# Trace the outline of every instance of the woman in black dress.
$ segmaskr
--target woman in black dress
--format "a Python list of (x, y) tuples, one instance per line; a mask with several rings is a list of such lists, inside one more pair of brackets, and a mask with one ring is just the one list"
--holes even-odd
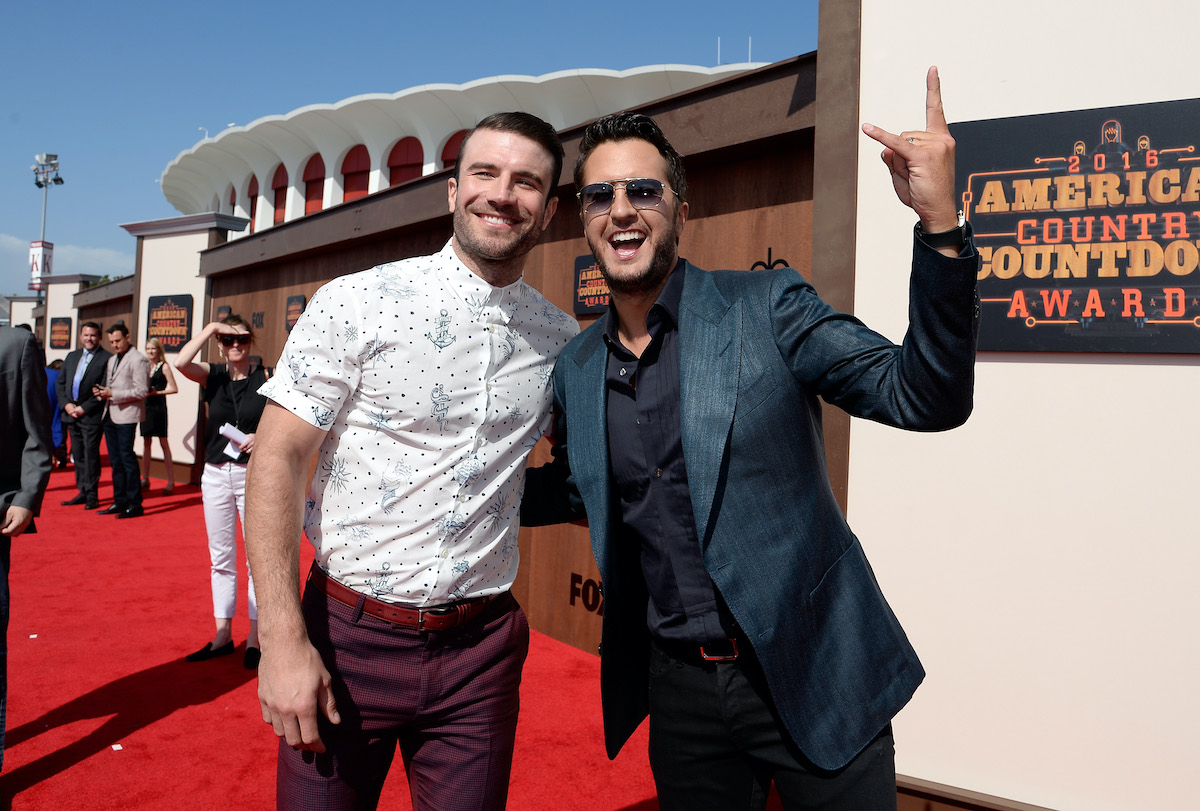
[[(205, 465), (201, 483), (203, 505), (210, 549), (212, 594), (216, 632), (214, 638), (201, 649), (184, 657), (189, 661), (196, 662), (234, 653), (231, 622), (236, 610), (238, 583), (236, 532), (239, 517), (244, 528), (245, 481), (247, 465), (266, 398), (258, 393), (271, 371), (251, 360), (252, 333), (245, 319), (232, 314), (220, 322), (212, 322), (182, 348), (174, 364), (182, 374), (204, 387), (203, 398), (208, 407), (205, 435)], [(248, 570), (248, 608), (250, 627), (243, 663), (248, 668), (257, 668), (260, 656), (257, 628), (257, 607), (251, 574)], [(216, 339), (223, 363), (212, 363), (194, 360), (209, 339)]]
[(145, 353), (151, 367), (149, 391), (145, 403), (145, 419), (141, 422), (140, 431), (143, 438), (142, 473), (141, 486), (144, 491), (150, 487), (149, 475), (151, 459), (152, 440), (157, 436), (166, 468), (167, 484), (163, 491), (164, 496), (172, 494), (174, 489), (174, 474), (168, 432), (167, 406), (164, 397), (178, 391), (172, 367), (166, 363), (163, 347), (157, 338), (150, 338), (145, 345)]

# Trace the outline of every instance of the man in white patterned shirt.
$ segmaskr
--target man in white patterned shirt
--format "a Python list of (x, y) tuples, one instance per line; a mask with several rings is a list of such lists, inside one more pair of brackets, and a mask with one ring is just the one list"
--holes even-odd
[[(517, 532), (526, 456), (549, 423), (550, 375), (557, 355), (578, 330), (576, 322), (521, 280), (526, 258), (554, 214), (563, 151), (552, 126), (524, 112), (486, 117), (463, 141), (448, 195), (454, 236), (439, 253), (384, 265), (334, 280), (317, 291), (290, 336), (273, 379), (261, 390), (270, 400), (259, 426), (247, 484), (247, 546), (258, 597), (262, 653), (258, 690), (264, 718), (280, 738), (276, 804), (281, 808), (375, 807), (397, 745), (401, 748), (416, 809), (491, 809), (505, 806), (517, 716), (520, 674), (528, 647), (528, 624), (509, 592), (517, 567)], [(317, 550), (301, 601), (297, 594), (299, 540), (302, 528)], [(303, 495), (310, 458), (320, 451), (307, 499)]]

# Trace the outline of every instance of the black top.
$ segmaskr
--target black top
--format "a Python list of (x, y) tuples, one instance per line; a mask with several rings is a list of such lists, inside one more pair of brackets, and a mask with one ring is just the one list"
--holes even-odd
[[(205, 433), (205, 461), (214, 465), (234, 461), (223, 452), (229, 441), (219, 433), (221, 426), (226, 423), (232, 424), (245, 434), (255, 433), (267, 399), (258, 393), (259, 388), (267, 382), (269, 371), (259, 366), (254, 367), (249, 376), (240, 380), (230, 380), (227, 364), (211, 364), (207, 381), (204, 387), (204, 399), (208, 406), (208, 415)], [(245, 465), (250, 454), (242, 453), (235, 462)]]
[(605, 341), (609, 348), (607, 371), (607, 421), (611, 467), (619, 502), (623, 539), (640, 545), (642, 569), (651, 596), (647, 617), (649, 629), (658, 638), (704, 644), (735, 635), (736, 624), (722, 603), (702, 560), (690, 497), (681, 436), (678, 317), (685, 273), (681, 262), (670, 276), (647, 316), (646, 326), (652, 340), (638, 359), (619, 342), (616, 313), (611, 311)]

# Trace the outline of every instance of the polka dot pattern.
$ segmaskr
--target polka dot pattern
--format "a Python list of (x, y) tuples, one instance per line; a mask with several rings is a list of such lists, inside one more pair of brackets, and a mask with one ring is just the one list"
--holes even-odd
[(523, 281), (495, 289), (460, 263), (449, 243), (437, 254), (386, 264), (329, 282), (316, 293), (291, 333), (274, 376), (260, 392), (299, 417), (327, 431), (306, 504), (305, 531), (315, 548), (319, 565), (340, 582), (376, 598), (416, 606), (434, 605), (508, 590), (516, 574), (519, 507), (527, 454), (549, 425), (550, 377), (555, 359), (578, 330), (576, 321)]

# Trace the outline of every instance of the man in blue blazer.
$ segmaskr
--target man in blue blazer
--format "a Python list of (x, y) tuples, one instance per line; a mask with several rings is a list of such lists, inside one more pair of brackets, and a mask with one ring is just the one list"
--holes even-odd
[(677, 257), (677, 242), (689, 212), (683, 162), (651, 118), (622, 113), (599, 120), (585, 132), (575, 173), (585, 234), (611, 292), (610, 310), (563, 351), (554, 371), (554, 462), (529, 472), (522, 521), (531, 526), (586, 516), (604, 590), (601, 685), (608, 754), (615, 755), (648, 712), (651, 761), (662, 809), (761, 809), (773, 781), (787, 807), (860, 810), (896, 807), (891, 719), (912, 695), (925, 673), (880, 590), (858, 540), (844, 520), (827, 478), (818, 396), (860, 417), (912, 430), (943, 430), (962, 424), (971, 411), (978, 310), (975, 285), (979, 259), (954, 204), (954, 144), (943, 116), (937, 72), (927, 76), (927, 128), (895, 135), (866, 124), (863, 132), (880, 142), (898, 195), (919, 217), (913, 249), (909, 331), (900, 347), (824, 303), (800, 274), (789, 268), (756, 272), (706, 272)]
[(98, 489), (100, 474), (100, 444), (103, 431), (102, 424), (104, 401), (93, 394), (93, 388), (104, 381), (109, 353), (100, 346), (101, 335), (99, 323), (89, 321), (81, 324), (78, 347), (67, 355), (58, 382), (58, 398), (63, 414), (62, 421), (69, 433), (78, 494), (62, 505), (85, 505), (85, 510), (99, 508)]

